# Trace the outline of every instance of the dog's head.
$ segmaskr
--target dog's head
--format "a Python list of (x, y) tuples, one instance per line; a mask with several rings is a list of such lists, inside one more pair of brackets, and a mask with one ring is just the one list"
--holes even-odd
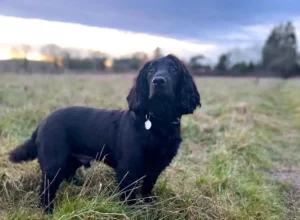
[(179, 116), (193, 113), (197, 106), (201, 106), (199, 93), (192, 77), (185, 66), (176, 56), (169, 54), (169, 55), (152, 60), (146, 63), (140, 71), (135, 81), (134, 85), (131, 89), (127, 99), (129, 106), (129, 110), (145, 112), (151, 110), (152, 112), (159, 113), (171, 111)]

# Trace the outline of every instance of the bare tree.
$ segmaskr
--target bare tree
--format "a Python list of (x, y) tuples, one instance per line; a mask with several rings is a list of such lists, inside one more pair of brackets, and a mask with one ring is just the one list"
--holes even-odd
[(132, 58), (135, 59), (139, 60), (139, 64), (138, 69), (142, 68), (143, 65), (147, 62), (149, 58), (147, 54), (147, 53), (140, 51), (138, 51), (132, 54)]
[(58, 72), (59, 66), (63, 65), (62, 64), (62, 58), (64, 54), (64, 52), (62, 48), (54, 44), (47, 44), (41, 48), (41, 53), (47, 56), (52, 59), (52, 62), (56, 72)]
[(29, 51), (30, 53), (31, 47), (31, 46), (27, 44), (22, 44), (17, 48), (19, 48), (19, 52), (20, 50), (24, 55), (25, 58), (27, 58)]
[(14, 64), (15, 68), (20, 72), (24, 72), (22, 71), (28, 72), (28, 61), (27, 57), (29, 52), (31, 49), (32, 48), (28, 45), (26, 44), (22, 44), (20, 45), (16, 45), (11, 48), (11, 55), (14, 60), (15, 58)]
[(69, 51), (66, 49), (65, 48), (62, 52), (62, 60), (64, 71), (66, 70), (64, 69), (69, 69), (70, 62), (71, 58), (70, 51)]
[(209, 67), (209, 66), (202, 63), (206, 58), (204, 55), (200, 54), (201, 55), (198, 55), (191, 57), (188, 65), (190, 66), (192, 70), (197, 71), (207, 71)]
[(24, 54), (24, 60), (22, 65), (22, 69), (23, 68), (25, 72), (28, 72), (28, 53), (30, 52), (31, 48), (31, 46), (27, 44), (22, 44), (20, 47), (21, 50)]
[(154, 51), (153, 57), (154, 59), (159, 57), (163, 56), (162, 53), (161, 48), (159, 47), (157, 47)]
[(101, 65), (103, 61), (103, 64), (106, 57), (106, 54), (103, 53), (99, 51), (90, 51), (90, 56), (92, 60), (93, 64), (93, 70), (96, 71), (100, 68), (103, 68), (98, 66), (100, 63), (99, 61), (101, 60), (101, 62), (102, 60)]

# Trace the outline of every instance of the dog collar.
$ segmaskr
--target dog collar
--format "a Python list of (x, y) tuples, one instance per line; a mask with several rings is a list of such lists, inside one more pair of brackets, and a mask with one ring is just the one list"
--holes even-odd
[[(152, 122), (150, 121), (150, 117), (152, 117), (162, 121), (164, 121), (164, 120), (156, 116), (152, 113), (151, 112), (148, 114), (146, 114), (145, 129), (148, 130), (152, 127)], [(177, 118), (173, 121), (169, 123), (175, 125), (180, 123), (180, 118)]]

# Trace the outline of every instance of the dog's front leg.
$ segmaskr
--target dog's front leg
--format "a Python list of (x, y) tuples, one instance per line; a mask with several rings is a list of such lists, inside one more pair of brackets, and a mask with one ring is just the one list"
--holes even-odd
[(142, 188), (141, 192), (143, 197), (143, 200), (148, 203), (154, 201), (155, 201), (155, 199), (152, 195), (152, 190), (157, 180), (160, 173), (161, 172), (153, 172), (155, 173), (148, 174), (145, 178), (143, 182)]
[(139, 184), (140, 177), (138, 169), (132, 168), (118, 167), (117, 170), (117, 178), (119, 186), (120, 200), (125, 202), (126, 204), (131, 205), (135, 203), (136, 201), (136, 189), (138, 186), (138, 182)]

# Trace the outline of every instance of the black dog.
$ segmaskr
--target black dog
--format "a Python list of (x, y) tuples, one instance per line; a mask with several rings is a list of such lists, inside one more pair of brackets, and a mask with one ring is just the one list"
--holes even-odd
[(184, 65), (179, 59), (171, 55), (152, 60), (146, 63), (139, 73), (127, 99), (129, 106), (129, 110), (110, 110), (82, 107), (69, 107), (57, 110), (41, 121), (29, 140), (10, 152), (10, 161), (17, 163), (23, 161), (38, 159), (42, 173), (40, 192), (41, 202), (46, 211), (52, 211), (56, 192), (63, 179), (70, 180), (81, 165), (88, 166), (93, 159), (102, 160), (115, 170), (121, 193), (120, 199), (130, 203), (136, 198), (134, 183), (139, 179), (143, 178), (141, 193), (144, 199), (149, 197), (159, 175), (170, 163), (177, 153), (181, 141), (180, 126), (181, 115), (192, 114), (197, 107), (201, 106), (199, 93), (193, 79)]

